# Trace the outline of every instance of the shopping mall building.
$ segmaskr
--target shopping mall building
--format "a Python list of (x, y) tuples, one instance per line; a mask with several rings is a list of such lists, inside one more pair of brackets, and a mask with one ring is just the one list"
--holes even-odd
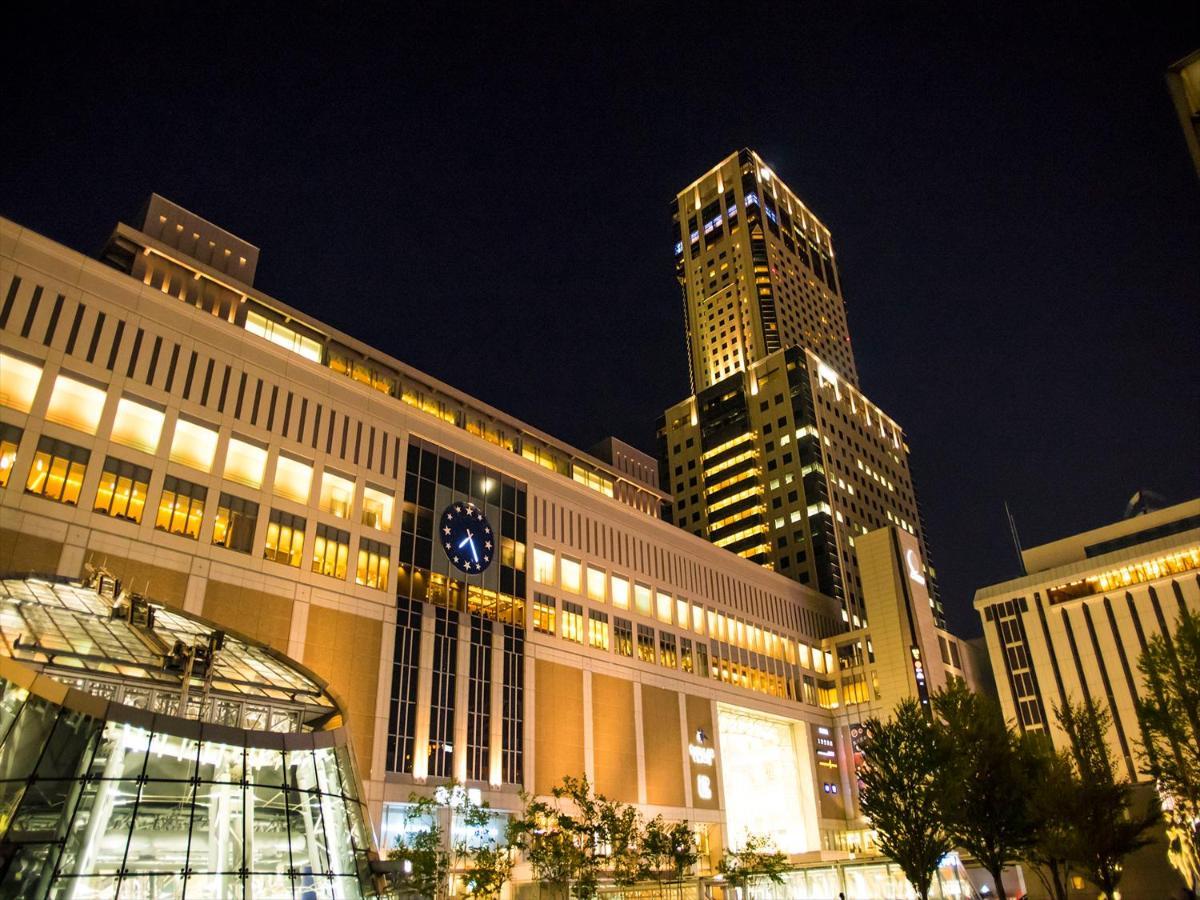
[[(521, 789), (544, 795), (565, 775), (585, 775), (606, 795), (697, 826), (710, 861), (750, 832), (767, 833), (799, 862), (844, 859), (868, 840), (856, 807), (854, 727), (901, 696), (931, 692), (951, 674), (973, 678), (974, 654), (935, 623), (917, 536), (895, 526), (859, 536), (856, 549), (871, 626), (847, 633), (838, 601), (662, 520), (656, 460), (614, 439), (585, 453), (407, 366), (402, 362), (263, 293), (253, 285), (258, 248), (155, 195), (132, 224), (119, 224), (97, 259), (0, 218), (0, 575), (74, 579), (105, 573), (181, 619), (195, 616), (291, 659), (339, 699), (372, 830), (389, 845), (409, 795), (456, 778), (501, 811), (518, 809)], [(139, 694), (109, 704), (147, 708)]]

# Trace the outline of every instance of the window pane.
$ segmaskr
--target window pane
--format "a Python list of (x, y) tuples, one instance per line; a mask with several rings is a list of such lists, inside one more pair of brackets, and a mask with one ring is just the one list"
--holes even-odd
[(123, 396), (118, 402), (111, 438), (114, 442), (151, 454), (156, 452), (161, 435), (165, 415), (162, 411), (134, 401)]
[(90, 434), (95, 434), (103, 409), (106, 393), (101, 389), (60, 374), (56, 378), (46, 415), (47, 420), (68, 426)]
[(230, 438), (223, 475), (227, 479), (255, 488), (262, 486), (267, 458), (267, 451), (263, 448), (236, 438)]
[(179, 419), (176, 424), (169, 455), (171, 460), (207, 473), (211, 471), (217, 443), (218, 433), (214, 430), (184, 419)]
[(42, 373), (42, 367), (7, 354), (0, 353), (0, 404), (14, 409), (27, 414), (32, 406)]

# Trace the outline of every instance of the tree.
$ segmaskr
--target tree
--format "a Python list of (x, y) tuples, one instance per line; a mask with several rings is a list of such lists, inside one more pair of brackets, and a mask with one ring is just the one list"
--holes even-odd
[(438, 805), (433, 799), (410, 794), (410, 805), (405, 809), (402, 820), (403, 827), (390, 852), (390, 858), (404, 861), (407, 878), (406, 886), (422, 897), (439, 898), (445, 895), (450, 868), (450, 859), (443, 840), (443, 831), (439, 823)]
[(740, 890), (757, 881), (766, 880), (776, 884), (782, 884), (788, 867), (788, 860), (786, 855), (779, 851), (769, 837), (760, 835), (748, 834), (737, 851), (725, 851), (718, 865), (718, 871), (730, 885)]
[(1172, 846), (1169, 858), (1195, 892), (1200, 886), (1200, 720), (1200, 618), (1183, 608), (1172, 638), (1160, 633), (1149, 641), (1138, 663), (1147, 688), (1137, 703), (1137, 713), (1144, 741), (1141, 750), (1143, 762), (1155, 778), (1166, 809), (1169, 836)]
[(928, 718), (917, 701), (910, 698), (900, 701), (887, 723), (873, 717), (864, 724), (864, 736), (860, 746), (865, 760), (859, 777), (861, 782), (860, 802), (863, 813), (877, 834), (880, 848), (899, 864), (921, 900), (927, 900), (931, 882), (939, 862), (953, 846), (953, 837), (946, 824), (949, 819), (947, 773), (953, 757), (943, 729)]
[(699, 860), (699, 850), (694, 832), (686, 821), (669, 824), (659, 815), (646, 824), (642, 840), (643, 871), (662, 879), (670, 878), (675, 881), (682, 881), (685, 875)]
[(1147, 832), (1158, 821), (1159, 815), (1156, 804), (1141, 814), (1132, 814), (1132, 785), (1116, 776), (1116, 767), (1106, 737), (1112, 721), (1108, 711), (1088, 698), (1079, 705), (1067, 703), (1055, 713), (1070, 742), (1070, 752), (1078, 780), (1078, 803), (1073, 812), (1071, 858), (1106, 899), (1114, 897), (1120, 882), (1125, 857), (1149, 843)]
[(1008, 729), (999, 706), (995, 699), (971, 692), (963, 682), (956, 680), (933, 697), (933, 710), (943, 724), (952, 752), (952, 777), (948, 779), (948, 822), (955, 842), (975, 857), (992, 876), (997, 898), (1006, 898), (1002, 880), (1002, 870), (1016, 861), (1030, 844), (1033, 832), (1029, 799), (1034, 790), (1028, 780), (1029, 762), (1024, 744)]
[(1081, 801), (1080, 786), (1069, 754), (1056, 752), (1047, 735), (1031, 733), (1022, 738), (1025, 756), (1029, 766), (1029, 783), (1034, 786), (1028, 796), (1031, 831), (1029, 844), (1023, 848), (1022, 857), (1036, 873), (1053, 900), (1067, 900), (1071, 858), (1075, 845), (1074, 824)]
[(631, 885), (642, 877), (644, 869), (641, 843), (643, 842), (642, 819), (636, 808), (607, 798), (600, 794), (599, 801), (600, 836), (604, 844), (602, 849), (614, 882), (619, 885)]

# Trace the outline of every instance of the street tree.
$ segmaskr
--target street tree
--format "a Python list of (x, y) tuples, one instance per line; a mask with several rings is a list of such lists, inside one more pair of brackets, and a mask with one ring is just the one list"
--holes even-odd
[(916, 700), (909, 698), (899, 703), (888, 721), (871, 718), (864, 723), (864, 736), (860, 746), (865, 761), (859, 775), (861, 783), (860, 802), (863, 813), (877, 834), (881, 849), (898, 863), (921, 900), (928, 900), (931, 881), (941, 859), (953, 848), (953, 836), (947, 824), (951, 817), (947, 802), (947, 777), (953, 757), (944, 729), (927, 715)]
[(1083, 873), (1101, 892), (1102, 898), (1115, 898), (1122, 875), (1125, 857), (1151, 842), (1147, 832), (1158, 821), (1159, 813), (1156, 803), (1140, 813), (1133, 811), (1133, 785), (1117, 775), (1116, 764), (1106, 738), (1111, 725), (1111, 717), (1107, 710), (1089, 698), (1078, 704), (1067, 703), (1055, 713), (1070, 742), (1070, 753), (1079, 783), (1078, 794), (1079, 802), (1074, 811), (1072, 827), (1074, 835), (1071, 857)]
[(993, 879), (996, 896), (1002, 900), (1006, 897), (1002, 879), (1002, 869), (1015, 863), (1031, 842), (1033, 834), (1029, 801), (1032, 787), (1028, 781), (1029, 763), (1025, 747), (1019, 737), (1008, 729), (999, 705), (993, 698), (972, 692), (962, 681), (955, 680), (932, 698), (933, 709), (944, 729), (952, 753), (948, 785), (948, 823), (955, 842), (978, 860)]
[(1165, 811), (1171, 848), (1169, 858), (1195, 892), (1200, 889), (1200, 617), (1183, 608), (1173, 635), (1158, 634), (1149, 641), (1139, 660), (1139, 668), (1147, 687), (1137, 704), (1137, 713), (1143, 736), (1142, 761), (1155, 778)]
[(1022, 737), (1024, 755), (1029, 765), (1028, 782), (1033, 785), (1027, 798), (1031, 830), (1029, 843), (1022, 849), (1022, 858), (1038, 876), (1052, 900), (1067, 900), (1072, 854), (1076, 845), (1074, 825), (1082, 799), (1079, 782), (1070, 755), (1055, 750), (1047, 735), (1032, 733)]
[(764, 835), (748, 834), (735, 852), (726, 849), (717, 867), (719, 873), (729, 885), (742, 892), (751, 885), (764, 881), (777, 885), (784, 883), (784, 875), (788, 869), (788, 860), (786, 855), (779, 851), (771, 839)]
[(642, 840), (643, 870), (661, 880), (682, 881), (685, 875), (699, 861), (699, 850), (695, 835), (688, 822), (684, 821), (668, 824), (660, 814), (646, 824)]

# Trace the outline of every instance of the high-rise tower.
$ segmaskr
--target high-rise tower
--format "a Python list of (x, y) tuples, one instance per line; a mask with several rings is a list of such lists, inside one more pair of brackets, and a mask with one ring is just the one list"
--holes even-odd
[(674, 494), (669, 517), (679, 526), (840, 600), (845, 622), (854, 629), (867, 623), (854, 545), (857, 537), (893, 525), (916, 536), (924, 558), (915, 562), (928, 584), (935, 622), (943, 622), (942, 607), (928, 556), (902, 428), (860, 392), (830, 233), (754, 151), (742, 149), (679, 192), (674, 207), (676, 274), (683, 288), (693, 395), (668, 409), (659, 424), (660, 486)]

